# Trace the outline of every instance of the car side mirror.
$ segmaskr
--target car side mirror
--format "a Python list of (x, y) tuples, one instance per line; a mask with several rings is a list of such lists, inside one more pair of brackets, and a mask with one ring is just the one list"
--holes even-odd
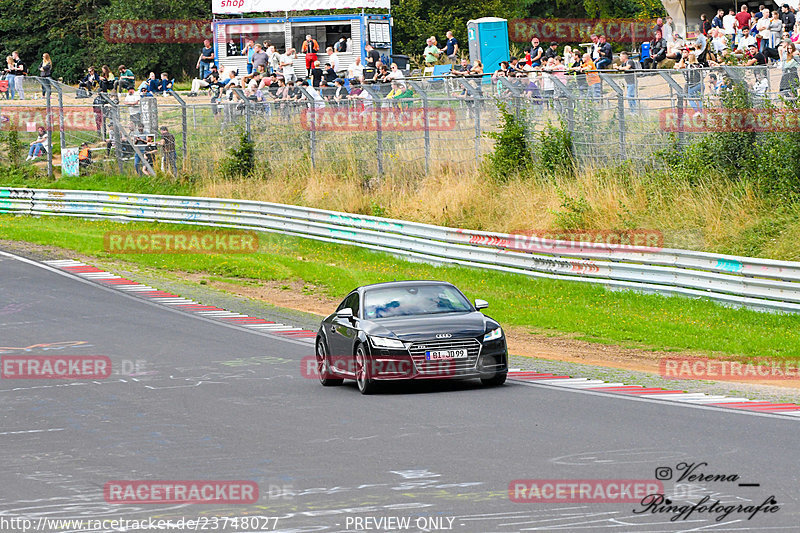
[(344, 309), (339, 310), (335, 313), (337, 318), (346, 319), (352, 319), (354, 315), (352, 309), (348, 308), (344, 308)]
[(475, 308), (478, 310), (488, 308), (489, 304), (487, 301), (480, 299), (476, 299), (475, 302)]

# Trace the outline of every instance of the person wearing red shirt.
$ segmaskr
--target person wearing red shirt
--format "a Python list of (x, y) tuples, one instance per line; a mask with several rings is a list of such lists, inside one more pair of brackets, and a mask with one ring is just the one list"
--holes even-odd
[(738, 26), (736, 35), (736, 39), (737, 43), (742, 36), (747, 34), (750, 29), (750, 25), (751, 15), (746, 4), (743, 4), (739, 13), (738, 12), (735, 16)]

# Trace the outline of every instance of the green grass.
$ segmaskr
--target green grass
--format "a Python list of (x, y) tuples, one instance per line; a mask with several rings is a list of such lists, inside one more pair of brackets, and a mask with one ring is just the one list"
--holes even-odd
[(439, 267), (399, 260), (391, 256), (354, 247), (334, 245), (296, 238), (261, 234), (260, 253), (235, 255), (169, 254), (108, 254), (103, 249), (103, 233), (112, 230), (189, 229), (181, 226), (132, 223), (123, 225), (106, 221), (71, 220), (66, 225), (63, 219), (17, 217), (2, 215), (0, 219), (0, 238), (59, 246), (98, 258), (128, 261), (137, 265), (172, 271), (202, 272), (226, 278), (286, 281), (299, 280), (318, 287), (324, 294), (338, 299), (356, 286), (376, 282), (407, 279), (439, 279), (453, 282), (471, 298), (482, 298), (491, 302), (490, 314), (505, 325), (527, 327), (537, 332), (570, 334), (584, 340), (664, 350), (689, 350), (706, 354), (760, 358), (800, 358), (800, 315), (770, 314), (741, 309), (730, 309), (708, 301), (611, 291), (581, 283), (538, 279), (525, 276), (459, 267)]
[(75, 190), (93, 190), (147, 194), (184, 195), (193, 195), (194, 186), (188, 181), (176, 181), (167, 177), (156, 177), (97, 173), (84, 176), (70, 176), (52, 180), (40, 172), (33, 174), (29, 171), (22, 170), (16, 171), (6, 169), (0, 182), (1, 186), (33, 188), (51, 188)]

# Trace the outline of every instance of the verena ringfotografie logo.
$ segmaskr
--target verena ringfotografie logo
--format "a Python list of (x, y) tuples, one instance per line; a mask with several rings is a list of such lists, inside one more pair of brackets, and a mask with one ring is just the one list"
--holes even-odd
[(667, 379), (710, 380), (719, 381), (752, 381), (800, 379), (800, 360), (779, 360), (759, 359), (752, 362), (743, 362), (719, 360), (696, 357), (667, 357), (661, 359), (659, 364), (661, 376)]
[(125, 254), (132, 253), (157, 253), (161, 254), (174, 253), (180, 254), (215, 253), (229, 253), (236, 254), (257, 252), (259, 247), (258, 233), (252, 232), (167, 231), (156, 232), (152, 231), (112, 231), (104, 234), (104, 248), (106, 252)]
[[(7, 107), (0, 107), (0, 130), (35, 131), (36, 126), (47, 124), (47, 112), (45, 107)], [(97, 127), (97, 115), (92, 107), (88, 106), (63, 107), (63, 128), (68, 131), (94, 131)], [(54, 130), (59, 130), (60, 113), (55, 108), (51, 113), (51, 118)]]
[(118, 504), (126, 504), (130, 503), (147, 504), (183, 503), (188, 504), (248, 504), (257, 503), (259, 496), (258, 485), (252, 481), (239, 480), (167, 481), (163, 480), (153, 481), (138, 481), (121, 480), (107, 482), (104, 486), (104, 498), (107, 503)]
[(652, 21), (632, 19), (606, 19), (602, 20), (584, 19), (515, 19), (508, 22), (510, 40), (514, 42), (530, 42), (533, 37), (538, 38), (544, 48), (551, 42), (573, 43), (587, 41), (592, 34), (605, 35), (609, 42), (643, 42), (652, 39)]
[(455, 110), (447, 108), (424, 108), (410, 109), (388, 108), (346, 109), (323, 108), (319, 109), (305, 109), (301, 115), (301, 125), (305, 130), (314, 131), (343, 131), (350, 132), (377, 131), (379, 127), (383, 131), (447, 131), (455, 129), (456, 119)]
[(659, 119), (661, 130), (669, 132), (686, 132), (693, 133), (716, 132), (795, 132), (800, 131), (800, 111), (791, 109), (741, 109), (707, 108), (697, 112), (689, 109), (666, 109), (661, 111)]
[(121, 20), (107, 20), (103, 28), (103, 33), (106, 40), (112, 43), (162, 43), (166, 44), (183, 43), (201, 43), (206, 39), (213, 40), (213, 33), (211, 27), (211, 21), (207, 20)]
[(664, 494), (663, 484), (656, 480), (612, 479), (585, 479), (581, 480), (553, 479), (517, 479), (510, 482), (508, 488), (509, 499), (516, 503), (639, 503), (649, 495)]
[[(454, 360), (425, 360), (421, 369), (411, 360), (410, 356), (406, 358), (388, 357), (383, 358), (379, 357), (368, 358), (370, 376), (394, 377), (400, 379), (405, 376), (423, 378), (427, 377), (432, 378), (452, 377), (456, 373)], [(325, 377), (340, 377), (344, 374), (355, 375), (357, 369), (354, 356), (328, 356), (328, 368), (321, 370)], [(320, 379), (319, 363), (316, 356), (307, 356), (301, 359), (301, 375), (306, 378), (313, 379)]]
[(1, 368), (0, 375), (3, 379), (101, 379), (108, 378), (111, 373), (111, 362), (108, 356), (86, 355), (78, 356), (60, 355), (46, 356), (13, 355), (0, 357)]

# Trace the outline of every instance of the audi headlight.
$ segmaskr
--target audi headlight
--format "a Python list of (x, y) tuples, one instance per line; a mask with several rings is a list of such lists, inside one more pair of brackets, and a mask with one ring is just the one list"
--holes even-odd
[(485, 334), (483, 340), (485, 342), (487, 342), (501, 338), (503, 334), (502, 330), (503, 329), (499, 327)]
[(381, 337), (370, 337), (373, 346), (378, 348), (399, 349), (403, 349), (406, 347), (402, 341), (396, 339)]

